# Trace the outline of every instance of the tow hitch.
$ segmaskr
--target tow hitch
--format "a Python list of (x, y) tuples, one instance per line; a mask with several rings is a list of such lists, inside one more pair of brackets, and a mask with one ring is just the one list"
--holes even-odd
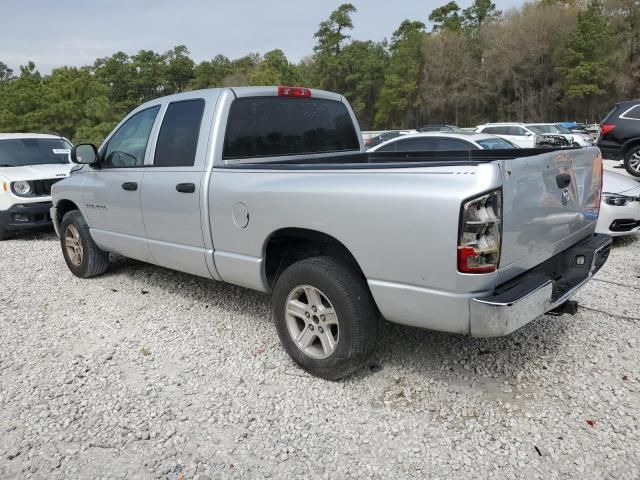
[(553, 315), (558, 316), (566, 314), (575, 315), (578, 310), (578, 302), (574, 300), (568, 300), (563, 303), (554, 309), (548, 312), (549, 315)]

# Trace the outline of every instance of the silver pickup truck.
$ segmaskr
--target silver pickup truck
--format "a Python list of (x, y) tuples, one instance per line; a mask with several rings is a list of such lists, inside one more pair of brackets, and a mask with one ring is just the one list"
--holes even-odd
[(366, 153), (355, 116), (342, 95), (296, 87), (246, 87), (194, 91), (157, 99), (135, 109), (116, 127), (99, 149), (87, 144), (74, 146), (70, 157), (77, 165), (69, 178), (54, 185), (52, 216), (61, 241), (62, 253), (71, 272), (85, 279), (106, 271), (110, 252), (164, 267), (271, 293), (275, 326), (284, 347), (294, 361), (313, 374), (330, 380), (344, 377), (363, 365), (374, 351), (383, 319), (405, 325), (478, 336), (504, 336), (551, 310), (563, 313), (570, 297), (607, 261), (611, 238), (594, 234), (600, 202), (602, 163), (598, 148), (570, 149), (386, 153)]

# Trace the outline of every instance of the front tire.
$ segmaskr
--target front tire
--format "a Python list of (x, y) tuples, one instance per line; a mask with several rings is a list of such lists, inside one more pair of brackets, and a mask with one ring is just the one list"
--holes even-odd
[(93, 240), (90, 234), (89, 228), (85, 220), (80, 211), (73, 210), (66, 213), (62, 220), (60, 230), (60, 239), (63, 255), (66, 263), (70, 271), (79, 278), (88, 278), (100, 275), (108, 269), (109, 254), (98, 247)]
[(274, 320), (279, 337), (286, 351), (296, 363), (312, 375), (329, 380), (336, 380), (346, 377), (361, 367), (373, 354), (381, 325), (381, 318), (365, 282), (354, 269), (331, 257), (314, 257), (297, 262), (286, 269), (278, 279), (274, 289), (272, 301)]
[(631, 175), (635, 177), (640, 177), (640, 145), (632, 147), (629, 151), (627, 151), (624, 157), (624, 166), (627, 172)]

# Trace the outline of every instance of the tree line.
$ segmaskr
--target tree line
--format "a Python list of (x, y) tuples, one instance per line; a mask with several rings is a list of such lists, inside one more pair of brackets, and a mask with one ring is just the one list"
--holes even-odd
[(421, 20), (404, 20), (388, 40), (378, 41), (351, 40), (355, 7), (349, 2), (338, 7), (320, 25), (314, 36), (316, 43), (312, 53), (299, 62), (290, 62), (282, 50), (276, 49), (262, 55), (254, 53), (233, 60), (221, 54), (197, 64), (190, 58), (188, 48), (182, 44), (164, 53), (142, 50), (132, 56), (121, 51), (82, 67), (61, 67), (44, 76), (31, 61), (15, 72), (0, 60), (0, 131), (54, 131), (76, 141), (100, 143), (118, 121), (134, 107), (153, 98), (187, 90), (226, 86), (261, 85), (301, 85), (340, 92), (349, 99), (363, 129), (414, 128), (426, 123), (448, 123), (467, 127), (489, 121), (599, 121), (616, 101), (640, 97), (640, 0), (539, 0), (508, 12), (500, 12), (490, 0), (475, 0), (469, 8), (461, 9), (455, 0), (433, 10), (427, 17), (430, 26)]

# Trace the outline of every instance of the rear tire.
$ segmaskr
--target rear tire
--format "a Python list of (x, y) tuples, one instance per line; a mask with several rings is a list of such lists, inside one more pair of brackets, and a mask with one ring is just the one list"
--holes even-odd
[(373, 354), (382, 321), (366, 284), (354, 269), (331, 257), (314, 257), (296, 262), (286, 269), (278, 279), (274, 289), (272, 301), (274, 320), (279, 337), (286, 351), (297, 364), (312, 375), (329, 380), (339, 380), (358, 370)]
[(631, 175), (635, 177), (640, 177), (640, 145), (638, 145), (633, 147), (625, 153), (624, 160), (624, 166), (626, 171)]
[(107, 270), (109, 261), (109, 254), (98, 247), (93, 240), (90, 234), (89, 228), (85, 220), (80, 211), (73, 210), (66, 213), (62, 220), (60, 228), (60, 239), (63, 255), (66, 263), (71, 272), (78, 277), (83, 278), (88, 278), (102, 274)]

